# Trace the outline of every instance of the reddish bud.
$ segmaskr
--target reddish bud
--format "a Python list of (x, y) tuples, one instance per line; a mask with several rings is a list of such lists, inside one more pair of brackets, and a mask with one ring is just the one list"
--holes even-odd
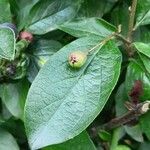
[(26, 41), (31, 42), (33, 41), (33, 35), (29, 32), (25, 31), (21, 31), (23, 32), (20, 32), (19, 38), (21, 39), (25, 39)]

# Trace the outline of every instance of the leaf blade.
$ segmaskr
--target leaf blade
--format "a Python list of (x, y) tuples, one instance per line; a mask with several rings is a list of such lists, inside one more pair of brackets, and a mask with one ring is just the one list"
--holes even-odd
[[(29, 94), (27, 100), (25, 112), (25, 122), (30, 145), (34, 149), (40, 148), (48, 145), (60, 143), (68, 140), (74, 137), (83, 131), (90, 124), (103, 108), (109, 96), (117, 81), (119, 74), (120, 69), (121, 57), (120, 53), (114, 43), (115, 42), (109, 42), (103, 49), (100, 54), (96, 52), (90, 56), (87, 62), (84, 67), (79, 70), (71, 70), (66, 62), (68, 54), (72, 51), (79, 49), (84, 51), (99, 42), (99, 39), (92, 39), (88, 37), (77, 40), (61, 49), (58, 53), (54, 54), (51, 58), (41, 70), (31, 86)], [(101, 81), (101, 68), (105, 72), (110, 71), (114, 65), (116, 70), (111, 75), (107, 74), (105, 79), (103, 73), (103, 78)], [(101, 86), (106, 90), (101, 93), (101, 97), (106, 97), (99, 103), (99, 97)], [(41, 102), (36, 103), (35, 99), (42, 100)], [(42, 112), (42, 120), (39, 120), (39, 116)], [(107, 67), (102, 67), (106, 62), (107, 59)], [(96, 71), (95, 77), (93, 77), (93, 71)], [(39, 91), (40, 88), (40, 95), (34, 91)], [(88, 92), (92, 90), (96, 92), (92, 93)], [(47, 111), (50, 114), (44, 115)], [(43, 102), (42, 97), (46, 97)], [(45, 126), (44, 124), (45, 120), (47, 122)], [(95, 101), (91, 101), (92, 97)], [(36, 122), (37, 125), (32, 125)], [(112, 81), (109, 81), (111, 77)], [(44, 139), (45, 135), (48, 135)], [(99, 69), (99, 64), (101, 64)], [(45, 87), (50, 88), (45, 89)], [(112, 56), (109, 55), (112, 54)]]

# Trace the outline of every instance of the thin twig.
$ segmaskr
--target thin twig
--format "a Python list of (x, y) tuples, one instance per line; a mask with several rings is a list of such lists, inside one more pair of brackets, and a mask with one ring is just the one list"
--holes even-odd
[(134, 26), (135, 12), (136, 12), (137, 0), (133, 0), (132, 3), (130, 15), (129, 19), (128, 32), (127, 39), (130, 41), (132, 41), (132, 35)]
[(115, 32), (113, 33), (107, 37), (95, 46), (91, 48), (88, 52), (89, 53), (96, 49), (97, 47), (102, 46), (108, 42), (108, 41), (114, 37), (116, 33)]

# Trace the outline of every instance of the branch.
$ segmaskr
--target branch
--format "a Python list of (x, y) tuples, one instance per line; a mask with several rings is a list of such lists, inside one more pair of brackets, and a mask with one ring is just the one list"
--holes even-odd
[(150, 101), (145, 101), (145, 102), (137, 104), (135, 107), (130, 110), (125, 114), (123, 116), (112, 119), (111, 121), (101, 126), (97, 127), (96, 126), (96, 131), (99, 132), (101, 130), (111, 130), (120, 126), (128, 123), (138, 117), (146, 113), (150, 108)]

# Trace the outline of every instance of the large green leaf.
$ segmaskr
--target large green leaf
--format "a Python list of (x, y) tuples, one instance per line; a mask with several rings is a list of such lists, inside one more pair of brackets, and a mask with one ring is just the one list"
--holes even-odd
[(60, 26), (59, 25), (59, 29), (60, 29), (76, 37), (81, 37), (93, 35), (97, 35), (101, 37), (105, 37), (109, 35), (113, 32), (115, 32), (116, 28), (102, 19), (94, 18), (90, 18), (86, 19), (79, 19), (73, 22), (66, 23)]
[(58, 28), (58, 24), (59, 25), (65, 22), (70, 20), (75, 17), (76, 13), (77, 13), (80, 6), (80, 1), (82, 0), (75, 1), (71, 0), (67, 1), (51, 0), (52, 1), (44, 0), (46, 2), (40, 1), (42, 2), (37, 3), (30, 13), (31, 16), (34, 16), (29, 18), (30, 22), (28, 26), (26, 27), (27, 29), (25, 30), (27, 30), (34, 34), (44, 34), (48, 32), (52, 31)]
[(91, 48), (97, 44), (100, 39), (93, 37), (87, 37), (76, 40), (63, 48), (55, 54), (54, 54), (40, 71), (33, 83), (29, 91), (26, 104), (25, 111), (25, 123), (27, 135), (29, 140), (30, 146), (34, 149), (40, 148), (45, 146), (60, 143), (66, 141), (74, 137), (82, 132), (95, 118), (99, 114), (103, 108), (119, 77), (121, 60), (121, 55), (119, 51), (114, 42), (108, 42), (105, 46), (101, 46), (97, 47), (93, 53), (89, 55), (86, 63), (81, 69), (77, 70), (71, 68), (68, 64), (68, 55), (73, 51), (78, 50), (85, 51)]
[(4, 84), (0, 85), (0, 97), (1, 97), (3, 102), (6, 106), (7, 108), (12, 114), (13, 115), (18, 118), (21, 118), (23, 121), (23, 118), (24, 106), (27, 94), (29, 87), (28, 82), (26, 81), (22, 81), (24, 82), (9, 84)]
[(0, 58), (4, 58), (7, 59), (12, 60), (14, 59), (15, 51), (15, 34), (10, 28), (6, 28), (0, 27)]
[(48, 147), (43, 149), (44, 150), (96, 150), (96, 149), (93, 143), (90, 139), (90, 138), (86, 132), (84, 132), (74, 138), (64, 143)]
[(19, 150), (19, 148), (16, 141), (12, 135), (8, 132), (3, 129), (0, 128), (0, 149), (3, 150), (11, 150), (9, 149), (14, 150)]
[(12, 20), (11, 18), (10, 5), (8, 1), (9, 0), (0, 0), (0, 23), (9, 22), (13, 21)]
[(136, 23), (136, 27), (140, 26), (141, 25), (145, 25), (150, 24), (150, 0), (143, 0), (145, 1), (141, 0), (138, 0), (137, 11), (136, 15), (137, 15)]

